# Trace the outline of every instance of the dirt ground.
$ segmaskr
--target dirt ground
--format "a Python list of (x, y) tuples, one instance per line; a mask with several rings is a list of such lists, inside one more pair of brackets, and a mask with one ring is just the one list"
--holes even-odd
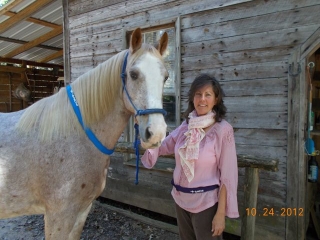
[[(125, 215), (109, 208), (104, 204), (97, 201), (95, 201), (86, 221), (81, 238), (83, 240), (149, 240), (153, 239), (174, 240), (179, 240), (178, 234), (144, 223), (143, 220), (138, 220)], [(25, 216), (9, 219), (0, 220), (0, 240), (27, 240), (31, 239), (36, 240), (44, 240), (44, 225), (43, 216), (34, 215), (32, 216)]]

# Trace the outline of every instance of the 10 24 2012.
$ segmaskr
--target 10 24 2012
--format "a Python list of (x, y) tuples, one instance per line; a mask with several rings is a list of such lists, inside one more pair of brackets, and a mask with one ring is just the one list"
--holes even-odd
[(286, 217), (296, 216), (300, 217), (304, 216), (304, 208), (299, 208), (285, 207), (276, 209), (273, 207), (266, 207), (259, 211), (255, 208), (246, 208), (246, 215), (249, 216), (254, 216), (271, 217), (275, 216)]

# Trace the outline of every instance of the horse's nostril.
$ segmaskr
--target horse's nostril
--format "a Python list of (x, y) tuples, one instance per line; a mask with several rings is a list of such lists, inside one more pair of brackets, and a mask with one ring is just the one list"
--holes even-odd
[(146, 130), (145, 136), (147, 140), (153, 135), (153, 132), (149, 130), (149, 126)]

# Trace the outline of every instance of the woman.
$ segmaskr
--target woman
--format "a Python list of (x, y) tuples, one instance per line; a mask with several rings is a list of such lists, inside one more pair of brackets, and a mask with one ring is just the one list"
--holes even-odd
[(239, 218), (237, 199), (237, 193), (238, 173), (236, 151), (232, 126), (224, 119), (226, 113), (226, 109), (222, 98), (224, 93), (216, 79), (207, 75), (200, 75), (193, 82), (189, 91), (188, 98), (188, 108), (185, 114), (185, 120), (180, 126), (167, 136), (159, 148), (147, 150), (142, 158), (142, 162), (146, 168), (152, 168), (156, 162), (158, 156), (163, 155), (175, 154), (176, 165), (174, 170), (172, 183), (173, 188), (171, 193), (175, 201), (178, 225), (180, 238), (184, 240), (195, 239), (199, 240), (214, 239), (222, 239), (222, 233), (225, 227), (225, 216), (232, 218)]

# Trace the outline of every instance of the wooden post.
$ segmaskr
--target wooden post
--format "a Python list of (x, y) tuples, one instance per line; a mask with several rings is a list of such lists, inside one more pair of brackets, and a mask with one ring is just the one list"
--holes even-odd
[(255, 222), (257, 215), (257, 207), (256, 209), (257, 203), (257, 194), (259, 182), (259, 169), (257, 168), (253, 168), (247, 167), (245, 171), (245, 175), (244, 196), (244, 208), (241, 227), (241, 239), (250, 240), (254, 240)]

